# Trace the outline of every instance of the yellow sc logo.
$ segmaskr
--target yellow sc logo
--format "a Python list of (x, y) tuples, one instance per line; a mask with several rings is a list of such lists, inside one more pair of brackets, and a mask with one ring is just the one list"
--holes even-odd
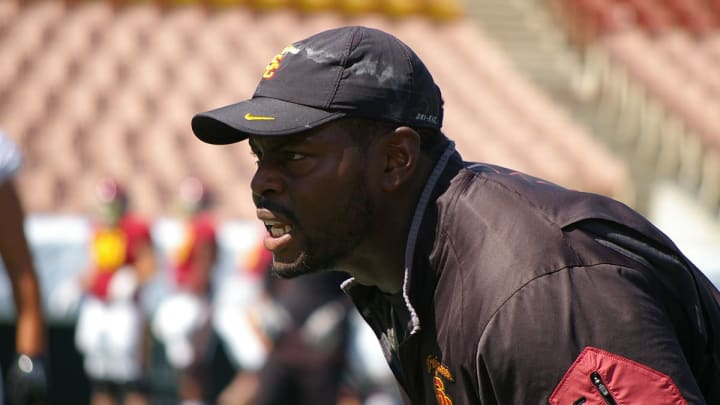
[(270, 79), (274, 77), (276, 71), (280, 68), (282, 59), (284, 58), (287, 53), (291, 53), (295, 54), (299, 50), (292, 45), (289, 45), (282, 50), (279, 54), (275, 55), (267, 66), (262, 76), (264, 80), (265, 79)]

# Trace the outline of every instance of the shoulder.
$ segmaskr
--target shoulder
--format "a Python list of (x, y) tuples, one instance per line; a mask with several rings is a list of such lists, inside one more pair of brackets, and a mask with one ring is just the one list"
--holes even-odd
[[(472, 311), (476, 321), (473, 333), (478, 333), (502, 307), (518, 297), (531, 297), (523, 291), (538, 291), (541, 298), (544, 281), (570, 269), (611, 260), (619, 265), (629, 263), (621, 256), (590, 240), (575, 240), (581, 236), (569, 235), (567, 225), (572, 222), (566, 212), (583, 211), (577, 218), (593, 217), (596, 208), (606, 204), (602, 198), (569, 190), (533, 177), (494, 166), (478, 165), (460, 171), (451, 184), (447, 192), (438, 199), (438, 216), (437, 233), (429, 260), (438, 280), (437, 296), (449, 304), (461, 299), (463, 311), (449, 310), (448, 316), (460, 315), (464, 320), (463, 312)], [(567, 281), (567, 288), (574, 288), (572, 276)]]
[(135, 214), (127, 214), (120, 220), (119, 224), (120, 228), (130, 237), (150, 237), (150, 224), (146, 219), (139, 216)]
[[(469, 277), (481, 279), (496, 273), (504, 279), (504, 284), (521, 285), (529, 279), (576, 262), (575, 252), (567, 245), (563, 232), (563, 202), (556, 205), (553, 199), (560, 195), (574, 195), (578, 193), (524, 174), (493, 166), (472, 164), (459, 172), (451, 182), (446, 192), (437, 199), (437, 233), (434, 250), (450, 249), (456, 258), (460, 271), (474, 273)], [(513, 281), (514, 276), (522, 278)]]

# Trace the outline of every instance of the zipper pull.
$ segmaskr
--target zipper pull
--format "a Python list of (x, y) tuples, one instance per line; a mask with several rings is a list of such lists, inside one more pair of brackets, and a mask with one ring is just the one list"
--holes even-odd
[(605, 402), (609, 405), (617, 405), (616, 401), (615, 401), (607, 387), (604, 383), (598, 372), (593, 372), (590, 376), (590, 380), (599, 392)]

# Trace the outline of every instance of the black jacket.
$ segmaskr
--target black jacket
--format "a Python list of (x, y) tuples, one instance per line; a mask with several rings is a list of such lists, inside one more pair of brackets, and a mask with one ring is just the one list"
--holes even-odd
[(398, 382), (412, 404), (648, 404), (720, 404), (720, 294), (668, 238), (636, 212), (614, 200), (597, 195), (571, 191), (530, 176), (495, 166), (463, 162), (450, 146), (438, 164), (419, 203), (407, 245), (403, 306), (393, 306), (377, 288), (358, 285), (352, 279), (342, 285), (377, 335)]

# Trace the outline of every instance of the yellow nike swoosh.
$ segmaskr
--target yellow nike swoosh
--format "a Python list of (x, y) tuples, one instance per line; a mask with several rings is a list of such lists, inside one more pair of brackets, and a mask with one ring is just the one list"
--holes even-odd
[(275, 120), (275, 117), (269, 116), (257, 116), (250, 113), (246, 113), (244, 117), (246, 121), (247, 120), (249, 121), (268, 120)]

